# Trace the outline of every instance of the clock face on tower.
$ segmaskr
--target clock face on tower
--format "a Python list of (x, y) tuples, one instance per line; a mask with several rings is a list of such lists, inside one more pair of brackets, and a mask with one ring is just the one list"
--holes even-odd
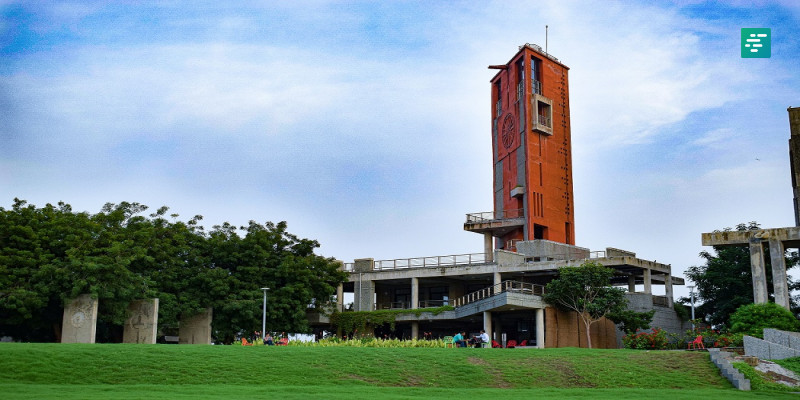
[(502, 141), (505, 147), (509, 148), (513, 145), (515, 140), (514, 118), (509, 112), (506, 116), (503, 122), (502, 129)]

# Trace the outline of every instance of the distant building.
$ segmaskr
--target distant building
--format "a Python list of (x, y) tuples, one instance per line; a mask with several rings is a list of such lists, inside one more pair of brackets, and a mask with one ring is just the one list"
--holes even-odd
[[(443, 337), (462, 331), (474, 334), (483, 329), (498, 343), (514, 342), (537, 347), (585, 346), (585, 333), (577, 315), (559, 311), (543, 302), (541, 295), (546, 284), (556, 276), (558, 268), (591, 260), (616, 270), (613, 284), (627, 288), (631, 308), (639, 311), (656, 310), (653, 326), (676, 332), (685, 328), (673, 309), (673, 284), (683, 285), (684, 279), (672, 276), (670, 265), (639, 259), (635, 253), (612, 248), (594, 252), (575, 245), (569, 102), (568, 68), (536, 45), (525, 44), (507, 64), (488, 67), (499, 70), (491, 82), (494, 211), (467, 214), (464, 229), (484, 235), (484, 251), (480, 253), (377, 261), (367, 258), (343, 265), (351, 277), (337, 292), (338, 307), (341, 312), (387, 309), (414, 309), (451, 305), (456, 309), (439, 313), (409, 313), (398, 316), (395, 329), (378, 328), (375, 334), (409, 338), (431, 333), (433, 337)], [(610, 321), (603, 320), (592, 326), (593, 347), (616, 348), (622, 335)], [(310, 321), (317, 330), (330, 329), (328, 317), (321, 314), (309, 314)], [(665, 296), (653, 295), (652, 285), (664, 285)], [(353, 296), (353, 303), (344, 304), (345, 293)]]

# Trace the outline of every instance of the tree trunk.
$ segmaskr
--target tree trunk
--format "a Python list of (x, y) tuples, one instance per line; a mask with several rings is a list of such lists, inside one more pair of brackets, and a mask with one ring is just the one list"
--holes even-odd
[(587, 319), (583, 319), (584, 321), (586, 333), (587, 343), (589, 349), (593, 348), (592, 347), (591, 338), (590, 328), (592, 321)]

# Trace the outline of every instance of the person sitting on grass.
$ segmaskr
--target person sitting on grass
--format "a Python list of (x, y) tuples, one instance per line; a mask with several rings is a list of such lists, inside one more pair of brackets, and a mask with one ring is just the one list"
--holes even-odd
[(267, 333), (263, 340), (264, 344), (267, 345), (271, 346), (274, 345), (274, 342), (272, 337), (270, 333)]

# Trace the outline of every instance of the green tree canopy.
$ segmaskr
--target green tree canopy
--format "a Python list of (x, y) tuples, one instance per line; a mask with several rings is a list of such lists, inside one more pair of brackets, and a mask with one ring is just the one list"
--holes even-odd
[[(697, 291), (696, 299), (703, 303), (695, 308), (699, 318), (703, 318), (715, 326), (725, 326), (730, 327), (729, 318), (739, 307), (753, 303), (753, 290), (749, 248), (745, 246), (713, 246), (713, 253), (704, 250), (699, 255), (706, 261), (705, 265), (689, 267), (685, 275), (695, 283)], [(747, 224), (737, 224), (735, 231), (743, 231), (760, 229), (759, 223), (751, 222)], [(798, 261), (797, 254), (795, 253), (786, 258), (786, 264), (787, 270), (797, 265)], [(771, 279), (771, 274), (767, 274), (768, 288), (772, 288)], [(790, 290), (797, 289), (797, 283), (789, 282)], [(769, 271), (770, 259), (766, 256), (765, 261)], [(726, 228), (722, 231), (731, 231), (731, 228)]]
[(212, 329), (217, 339), (230, 340), (238, 333), (261, 329), (262, 287), (271, 287), (268, 319), (270, 330), (301, 332), (309, 330), (305, 314), (309, 304), (319, 308), (329, 302), (337, 286), (347, 278), (335, 260), (314, 254), (319, 245), (316, 241), (297, 237), (287, 232), (287, 222), (261, 224), (251, 221), (247, 227), (238, 228), (226, 223), (207, 233), (199, 223), (202, 217), (197, 216), (186, 222), (178, 221), (174, 214), (167, 219), (167, 206), (147, 216), (143, 214), (148, 207), (137, 203), (106, 204), (98, 214), (74, 213), (69, 205), (62, 203), (38, 208), (16, 198), (10, 210), (0, 208), (0, 335), (9, 335), (23, 340), (50, 341), (59, 339), (63, 305), (78, 295), (86, 293), (99, 300), (98, 323), (120, 326), (127, 318), (126, 307), (132, 300), (155, 297), (160, 299), (159, 326), (176, 327), (180, 318), (196, 314), (207, 307), (215, 308)]
[(584, 323), (588, 346), (591, 348), (590, 326), (602, 318), (612, 313), (619, 313), (626, 309), (627, 303), (624, 290), (610, 286), (610, 281), (615, 271), (594, 262), (587, 262), (577, 267), (560, 267), (558, 277), (546, 285), (544, 301), (564, 311), (575, 311)]
[(750, 304), (739, 307), (730, 317), (731, 328), (731, 332), (738, 333), (742, 333), (751, 336), (763, 338), (763, 328), (771, 328), (788, 331), (796, 331), (800, 330), (800, 321), (788, 310), (774, 303), (765, 303), (761, 304)]

